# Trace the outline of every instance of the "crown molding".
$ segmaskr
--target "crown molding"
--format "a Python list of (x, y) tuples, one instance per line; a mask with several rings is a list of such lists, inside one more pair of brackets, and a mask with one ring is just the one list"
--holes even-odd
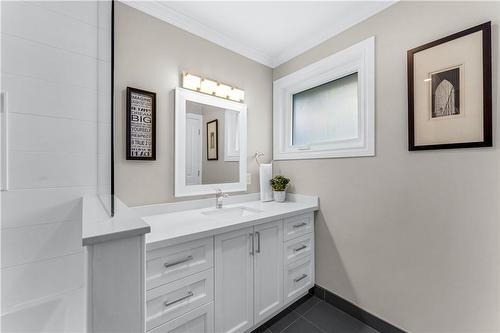
[(192, 18), (173, 9), (163, 2), (159, 1), (140, 1), (118, 0), (129, 6), (166, 22), (186, 31), (216, 44), (257, 62), (272, 68), (275, 68), (288, 61), (359, 23), (380, 12), (399, 1), (395, 0), (389, 2), (384, 6), (373, 12), (367, 13), (354, 22), (339, 27), (339, 25), (327, 27), (319, 33), (310, 36), (306, 39), (293, 43), (290, 47), (286, 48), (280, 53), (276, 55), (267, 54), (246, 45), (216, 30), (211, 28)]
[(373, 12), (367, 13), (355, 21), (340, 27), (336, 26), (325, 27), (323, 32), (313, 35), (306, 39), (297, 42), (285, 49), (280, 53), (272, 58), (271, 68), (275, 68), (296, 57), (333, 37), (364, 21), (370, 17), (375, 15), (398, 2), (400, 0), (396, 0), (389, 2), (384, 6)]
[(171, 24), (181, 29), (198, 36), (250, 59), (270, 67), (273, 63), (272, 58), (265, 53), (249, 47), (211, 28), (186, 15), (180, 13), (169, 7), (165, 4), (159, 1), (135, 1), (119, 0), (131, 7)]

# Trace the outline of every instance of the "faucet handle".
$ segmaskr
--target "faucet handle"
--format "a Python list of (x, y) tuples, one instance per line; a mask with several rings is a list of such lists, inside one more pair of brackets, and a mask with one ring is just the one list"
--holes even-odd
[(216, 195), (222, 195), (223, 193), (221, 189), (219, 188), (215, 188)]

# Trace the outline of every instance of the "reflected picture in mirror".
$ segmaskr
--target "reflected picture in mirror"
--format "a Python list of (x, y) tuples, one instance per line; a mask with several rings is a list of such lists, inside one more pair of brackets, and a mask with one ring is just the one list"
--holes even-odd
[(235, 111), (190, 101), (186, 101), (186, 112), (185, 173), (185, 185), (197, 185), (231, 183), (238, 183), (240, 170), (239, 161), (240, 157), (239, 144), (239, 113)]
[(207, 160), (211, 161), (218, 160), (218, 119), (216, 119), (211, 121), (207, 122), (207, 128), (206, 132), (207, 136)]

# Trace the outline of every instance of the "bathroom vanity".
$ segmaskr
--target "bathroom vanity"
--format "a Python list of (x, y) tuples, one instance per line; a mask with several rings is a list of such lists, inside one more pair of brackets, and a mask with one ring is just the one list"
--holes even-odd
[[(245, 104), (177, 87), (175, 91), (175, 172), (173, 193), (176, 198), (198, 195), (211, 195), (208, 199), (182, 201), (130, 208), (116, 200), (116, 212), (113, 218), (92, 216), (87, 213), (83, 216), (82, 238), (88, 254), (88, 324), (90, 331), (139, 332), (157, 333), (206, 332), (228, 333), (249, 332), (275, 315), (306, 293), (314, 284), (314, 213), (318, 208), (318, 197), (289, 194), (286, 202), (261, 202), (259, 193), (226, 196), (227, 192), (247, 192), (247, 109)], [(95, 200), (83, 199), (84, 212), (97, 211)]]
[(258, 200), (258, 195), (252, 194), (228, 198), (229, 203), (221, 209), (216, 209), (213, 200), (199, 200), (188, 203), (178, 203), (138, 207), (134, 210), (151, 226), (151, 233), (146, 235), (145, 276), (146, 313), (145, 318), (145, 330), (152, 333), (181, 332), (244, 332), (252, 330), (302, 296), (314, 285), (314, 211), (318, 209), (318, 198), (309, 196), (290, 195), (290, 201), (283, 203), (270, 202), (262, 203)]
[(233, 333), (250, 331), (303, 295), (314, 285), (314, 211), (318, 209), (317, 197), (290, 195), (288, 203), (260, 202), (258, 194), (239, 195), (225, 199), (225, 192), (247, 191), (246, 104), (180, 88), (175, 91), (175, 196), (180, 197), (204, 194), (215, 195), (215, 198), (139, 207), (134, 210), (152, 228), (145, 238), (145, 330), (152, 333), (181, 332), (202, 332)]

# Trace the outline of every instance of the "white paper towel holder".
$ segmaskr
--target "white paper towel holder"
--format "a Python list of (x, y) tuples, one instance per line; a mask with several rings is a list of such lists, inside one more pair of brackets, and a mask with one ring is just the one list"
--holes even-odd
[[(260, 200), (263, 202), (272, 201), (273, 199), (273, 194), (271, 186), (269, 181), (272, 179), (272, 161), (268, 164), (262, 164), (260, 160), (260, 157), (264, 156), (264, 153), (258, 152), (256, 152), (254, 156), (255, 159), (258, 165), (259, 170), (260, 186)], [(270, 173), (266, 176), (262, 174), (262, 169), (264, 165), (267, 166), (265, 167), (270, 166)]]
[(264, 156), (264, 153), (260, 152), (256, 152), (254, 156), (255, 159), (259, 167), (261, 163), (259, 159), (260, 157)]

